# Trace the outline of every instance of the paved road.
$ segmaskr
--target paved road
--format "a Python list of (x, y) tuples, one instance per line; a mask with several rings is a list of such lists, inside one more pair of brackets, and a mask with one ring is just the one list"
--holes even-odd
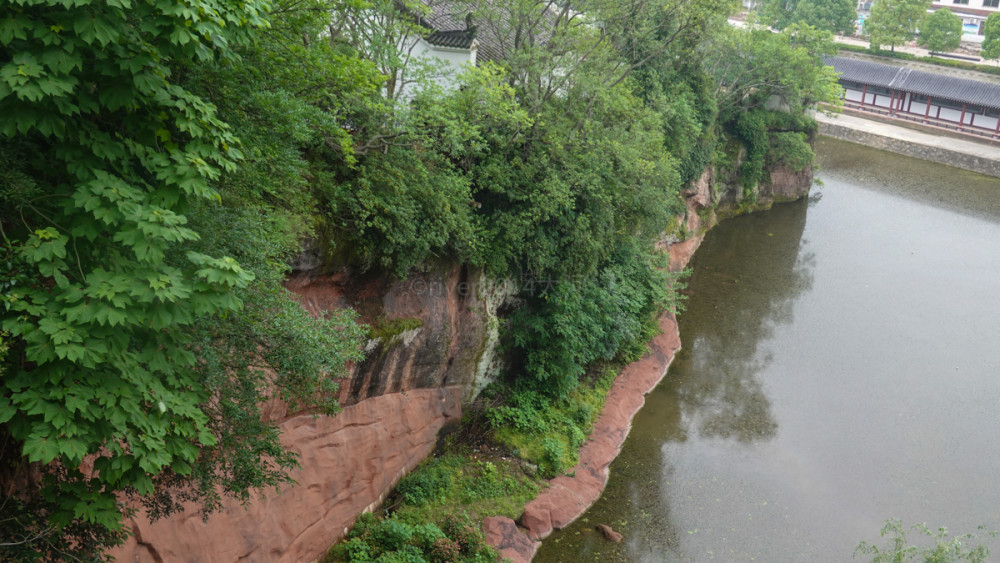
[(940, 148), (989, 159), (1000, 159), (1000, 148), (983, 143), (932, 134), (877, 121), (868, 120), (857, 116), (844, 114), (830, 115), (816, 112), (814, 116), (821, 123), (832, 123), (853, 129), (906, 141), (922, 145)]
[[(838, 35), (833, 38), (838, 43), (846, 44), (865, 47), (869, 47), (869, 40), (856, 37), (847, 37)], [(897, 46), (896, 51), (908, 53), (922, 57), (926, 57), (930, 56), (930, 52), (926, 49), (914, 46)], [(994, 66), (1000, 66), (1000, 59), (983, 59), (975, 64)]]

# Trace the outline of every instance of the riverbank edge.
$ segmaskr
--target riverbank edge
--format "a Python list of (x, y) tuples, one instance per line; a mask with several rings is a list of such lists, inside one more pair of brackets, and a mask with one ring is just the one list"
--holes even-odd
[[(617, 458), (632, 428), (632, 421), (645, 404), (645, 396), (663, 380), (675, 355), (682, 347), (676, 316), (666, 311), (659, 318), (660, 334), (649, 342), (649, 351), (643, 358), (626, 366), (616, 379), (606, 398), (605, 405), (579, 455), (579, 462), (571, 471), (549, 481), (549, 486), (525, 507), (519, 524), (508, 517), (491, 517), (484, 519), (483, 528), (487, 542), (497, 548), (503, 557), (515, 563), (529, 563), (541, 545), (541, 541), (556, 530), (563, 529), (585, 513), (600, 497), (609, 479), (611, 463)], [(670, 269), (677, 271), (684, 269), (704, 238), (703, 234), (669, 246)]]
[(898, 126), (869, 120), (859, 117), (845, 119), (818, 113), (814, 116), (819, 124), (819, 134), (865, 146), (950, 166), (995, 177), (1000, 177), (1000, 159), (984, 156), (965, 149), (964, 141), (952, 140), (943, 136), (925, 140), (927, 135)]

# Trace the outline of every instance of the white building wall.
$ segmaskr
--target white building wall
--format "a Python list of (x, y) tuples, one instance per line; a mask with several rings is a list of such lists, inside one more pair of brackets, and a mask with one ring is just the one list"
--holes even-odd
[[(427, 64), (435, 83), (444, 89), (449, 90), (457, 87), (456, 77), (467, 65), (476, 65), (477, 45), (474, 41), (472, 49), (453, 49), (438, 47), (429, 43), (422, 38), (417, 38), (411, 49), (411, 64), (418, 61)], [(414, 93), (412, 84), (406, 87), (410, 92), (404, 90), (403, 97), (411, 97)]]
[[(932, 101), (928, 117), (934, 119), (938, 118), (938, 111), (940, 107), (940, 119), (947, 120), (957, 123), (961, 120), (963, 124), (989, 130), (996, 130), (999, 118), (977, 113), (967, 110), (963, 118), (961, 109), (942, 107)], [(898, 98), (895, 105), (897, 111), (904, 112), (920, 117), (925, 115), (928, 105), (924, 102), (912, 101), (912, 94), (906, 93), (900, 104)], [(892, 100), (890, 95), (880, 94), (876, 97), (867, 92), (864, 103), (869, 106), (873, 105), (888, 109)], [(845, 100), (861, 104), (862, 94), (862, 89), (845, 88)]]

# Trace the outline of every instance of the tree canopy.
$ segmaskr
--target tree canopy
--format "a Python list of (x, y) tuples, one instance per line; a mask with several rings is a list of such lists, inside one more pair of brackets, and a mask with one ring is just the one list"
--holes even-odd
[(920, 34), (918, 38), (918, 44), (932, 51), (950, 51), (959, 47), (963, 30), (961, 18), (956, 15), (948, 9), (939, 9), (926, 16), (920, 26)]
[(987, 59), (993, 59), (1000, 58), (1000, 12), (995, 12), (988, 17), (984, 26), (984, 39), (982, 44), (981, 55)]
[(3, 328), (11, 350), (0, 386), (0, 421), (4, 435), (18, 445), (24, 462), (35, 463), (43, 477), (37, 488), (4, 503), (0, 527), (12, 541), (13, 557), (61, 559), (116, 537), (127, 498), (135, 494), (156, 514), (174, 511), (184, 499), (200, 500), (209, 510), (217, 506), (220, 492), (248, 499), (248, 490), (283, 483), (296, 458), (280, 447), (274, 425), (261, 419), (260, 403), (273, 392), (304, 408), (335, 408), (329, 396), (346, 361), (355, 357), (360, 331), (348, 315), (327, 321), (310, 319), (279, 285), (293, 241), (284, 234), (278, 217), (260, 208), (225, 209), (225, 183), (239, 172), (244, 149), (212, 104), (195, 92), (187, 73), (204, 65), (229, 64), (266, 28), (266, 3), (207, 0), (193, 7), (166, 1), (122, 2), (37, 2), (9, 5), (0, 28), (0, 112), (5, 116), (0, 133), (0, 161), (5, 172), (0, 205), (4, 260)]
[(901, 45), (913, 39), (921, 22), (930, 6), (930, 0), (876, 0), (872, 7), (870, 17), (865, 23), (865, 29), (872, 45), (877, 48), (888, 45), (893, 51), (896, 45)]
[(795, 22), (803, 22), (816, 28), (836, 33), (852, 34), (857, 19), (856, 4), (851, 0), (763, 0), (758, 7), (758, 12), (763, 22), (780, 30), (784, 29)]

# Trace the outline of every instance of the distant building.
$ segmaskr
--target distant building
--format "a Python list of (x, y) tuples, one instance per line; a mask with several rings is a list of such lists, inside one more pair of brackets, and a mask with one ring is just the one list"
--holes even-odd
[[(431, 32), (415, 39), (405, 47), (412, 47), (411, 55), (422, 59), (436, 59), (444, 63), (436, 77), (437, 83), (448, 86), (464, 65), (477, 65), (490, 61), (503, 61), (514, 51), (518, 35), (502, 0), (475, 0), (471, 2), (461, 2), (453, 0), (420, 0), (429, 10), (422, 16), (416, 18), (420, 26)], [(523, 29), (532, 35), (532, 40), (541, 45), (551, 38), (553, 23), (560, 15), (559, 5), (539, 2), (542, 16), (530, 24), (522, 22)]]
[(949, 9), (963, 20), (963, 40), (970, 40), (982, 42), (983, 28), (986, 18), (991, 14), (1000, 10), (1000, 0), (952, 0), (948, 1), (934, 1), (931, 6), (931, 10)]
[(902, 120), (937, 126), (968, 133), (1000, 139), (1000, 84), (985, 82), (852, 58), (835, 56), (826, 58), (826, 63), (840, 73), (839, 83), (845, 88), (845, 107), (875, 113)]

